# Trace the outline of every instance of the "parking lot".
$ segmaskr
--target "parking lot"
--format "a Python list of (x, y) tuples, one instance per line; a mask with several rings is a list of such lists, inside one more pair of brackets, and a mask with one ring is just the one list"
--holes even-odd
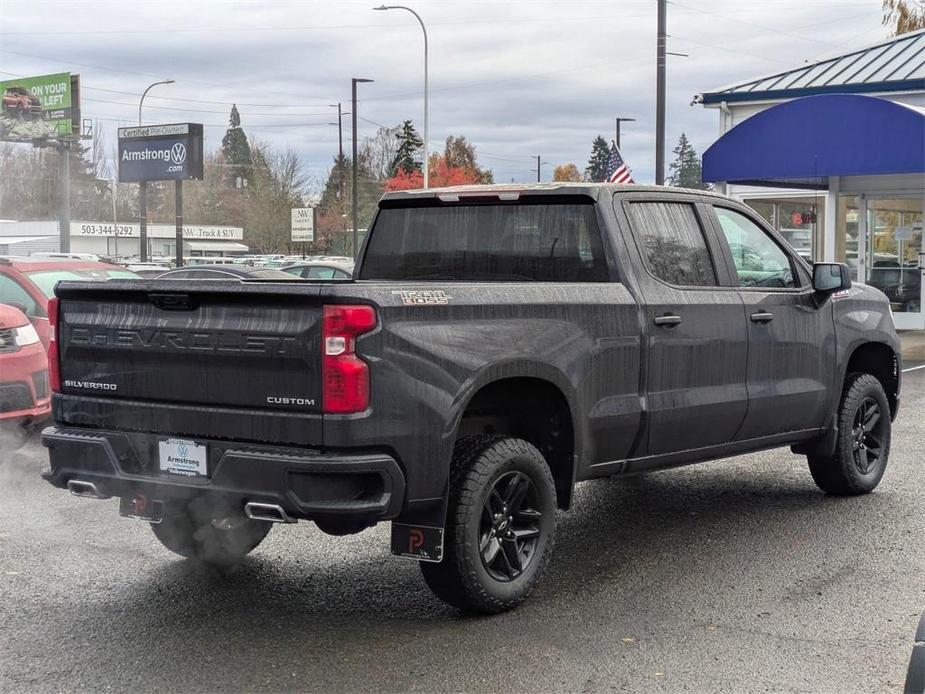
[(45, 484), (38, 476), (45, 453), (35, 439), (16, 454), (4, 453), (0, 470), (0, 688), (4, 690), (289, 690), (358, 691), (409, 690), (831, 691), (901, 691), (914, 630), (925, 603), (925, 488), (922, 479), (925, 396), (925, 368), (906, 373), (902, 413), (895, 426), (890, 467), (880, 488), (867, 498), (827, 499), (814, 486), (803, 459), (782, 449), (638, 478), (582, 485), (573, 511), (561, 515), (557, 550), (548, 577), (521, 609), (494, 618), (464, 618), (435, 599), (422, 582), (416, 565), (389, 557), (385, 525), (342, 540), (326, 536), (308, 523), (279, 529), (235, 571), (225, 576), (180, 560), (163, 549), (143, 523), (118, 518), (116, 501), (78, 499)]

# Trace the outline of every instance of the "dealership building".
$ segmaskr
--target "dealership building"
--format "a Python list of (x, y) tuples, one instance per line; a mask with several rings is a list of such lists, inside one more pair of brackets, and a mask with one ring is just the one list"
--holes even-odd
[(898, 329), (925, 330), (923, 207), (925, 199), (925, 29), (814, 62), (695, 95), (695, 102), (717, 111), (720, 137), (703, 154), (703, 178), (753, 207), (808, 260), (845, 262), (851, 267), (854, 278), (879, 288), (890, 298)]
[[(70, 226), (70, 252), (95, 254), (104, 257), (131, 257), (140, 255), (140, 227), (138, 223), (119, 223), (91, 221), (71, 221)], [(0, 220), (0, 255), (28, 255), (39, 252), (58, 252), (60, 245), (58, 221), (14, 221)], [(214, 257), (243, 255), (248, 252), (248, 246), (243, 243), (243, 228), (229, 226), (183, 225), (183, 254), (187, 257), (209, 256)], [(175, 257), (176, 229), (174, 225), (149, 224), (147, 228), (148, 257), (161, 256), (171, 258)]]

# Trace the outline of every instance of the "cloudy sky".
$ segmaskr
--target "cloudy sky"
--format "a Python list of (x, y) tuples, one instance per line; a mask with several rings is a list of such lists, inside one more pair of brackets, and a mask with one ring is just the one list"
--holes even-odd
[[(404, 11), (372, 12), (377, 0), (307, 0), (300, 2), (209, 0), (0, 0), (0, 78), (68, 71), (81, 74), (83, 117), (95, 119), (112, 143), (115, 126), (135, 123), (139, 93), (154, 79), (173, 78), (176, 84), (154, 88), (144, 103), (146, 123), (188, 121), (206, 124), (206, 149), (219, 146), (231, 102), (237, 102), (248, 137), (297, 149), (312, 177), (323, 178), (337, 148), (336, 110), (328, 106), (341, 100), (349, 111), (351, 77), (372, 78), (376, 83), (361, 85), (359, 137), (372, 135), (379, 124), (392, 126), (409, 117), (421, 126), (423, 107), (423, 40), (414, 16)], [(497, 182), (535, 180), (535, 155), (542, 155), (544, 180), (551, 178), (553, 165), (574, 161), (583, 170), (595, 134), (612, 138), (614, 116), (638, 118), (623, 128), (623, 152), (639, 183), (654, 179), (656, 0), (404, 0), (422, 15), (430, 40), (430, 148), (439, 150), (448, 134), (463, 134), (476, 144), (481, 165), (493, 168)], [(693, 94), (879, 41), (888, 34), (880, 23), (880, 0), (679, 0), (669, 3), (669, 49), (690, 57), (669, 57), (667, 142), (670, 151), (683, 130), (701, 153), (712, 141), (718, 129), (717, 112), (690, 105)], [(344, 119), (345, 142), (349, 142), (349, 117)]]

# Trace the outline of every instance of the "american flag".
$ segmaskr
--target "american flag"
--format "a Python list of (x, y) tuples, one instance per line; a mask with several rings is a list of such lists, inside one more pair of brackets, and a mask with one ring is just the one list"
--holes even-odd
[(611, 183), (628, 184), (635, 184), (630, 171), (622, 157), (615, 143), (613, 143), (611, 149), (606, 170), (606, 180)]

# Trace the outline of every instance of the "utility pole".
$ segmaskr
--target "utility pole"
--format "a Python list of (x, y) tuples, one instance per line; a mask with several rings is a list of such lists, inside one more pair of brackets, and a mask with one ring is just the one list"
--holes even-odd
[(353, 227), (352, 234), (352, 246), (353, 257), (356, 258), (358, 253), (358, 165), (357, 159), (358, 155), (357, 120), (357, 84), (361, 82), (366, 83), (371, 82), (374, 80), (362, 78), (352, 78), (352, 109), (351, 113), (352, 121), (352, 220)]
[(541, 157), (540, 155), (536, 155), (537, 164), (536, 169), (537, 183), (541, 182)]
[(62, 138), (58, 146), (58, 173), (60, 194), (59, 195), (59, 251), (63, 253), (70, 253), (70, 174), (69, 163), (70, 143)]
[(112, 206), (114, 227), (113, 232), (114, 230), (114, 244), (113, 255), (118, 263), (118, 231), (117, 208), (117, 176), (114, 169), (112, 181)]
[(339, 154), (338, 165), (338, 196), (343, 201), (344, 187), (343, 154), (342, 123), (342, 105), (339, 101), (337, 105), (338, 111), (338, 150)]
[(666, 42), (667, 0), (657, 0), (657, 70), (656, 133), (656, 154), (655, 181), (656, 185), (664, 185), (665, 177), (665, 120), (666, 98)]
[(175, 264), (178, 268), (183, 266), (183, 214), (182, 210), (183, 206), (183, 193), (182, 180), (175, 180)]

